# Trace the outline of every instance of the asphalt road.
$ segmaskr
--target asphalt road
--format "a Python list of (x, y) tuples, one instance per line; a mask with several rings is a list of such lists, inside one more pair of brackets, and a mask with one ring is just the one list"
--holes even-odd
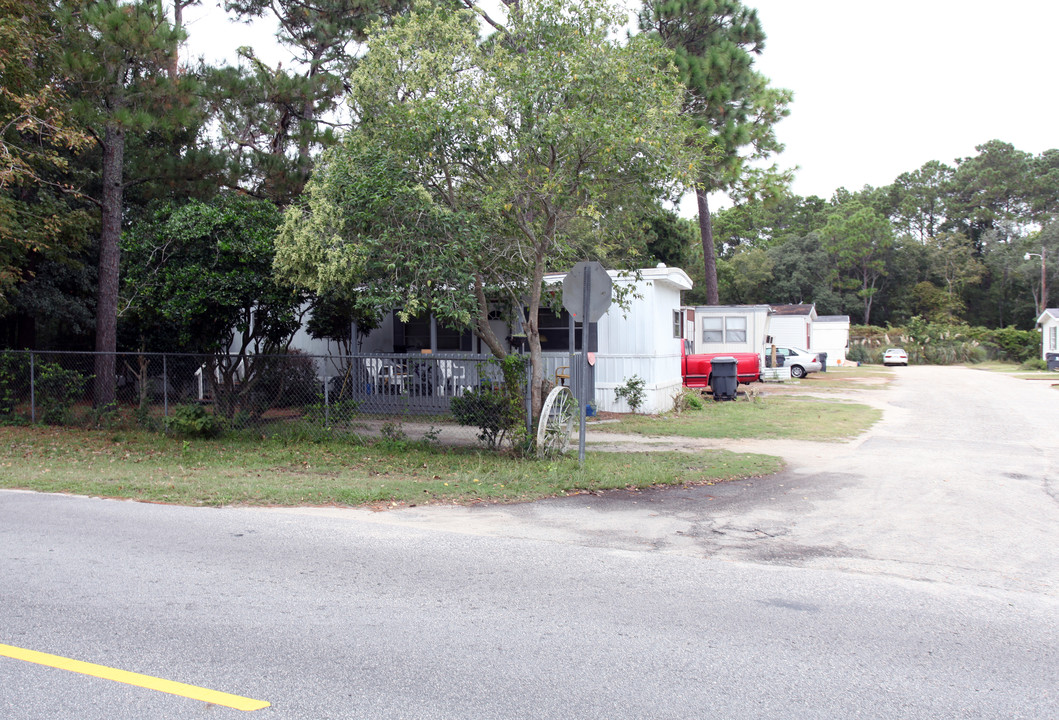
[[(738, 443), (735, 448), (771, 449), (788, 457), (789, 469), (781, 475), (709, 487), (575, 497), (517, 506), (415, 508), (390, 512), (332, 509), (197, 509), (0, 490), (0, 642), (271, 702), (252, 716), (295, 718), (1059, 718), (1059, 503), (1056, 496), (1058, 396), (1047, 384), (960, 368), (898, 368), (895, 385), (874, 399), (886, 413), (873, 432), (850, 444)], [(245, 712), (0, 656), (0, 719), (245, 718)]]

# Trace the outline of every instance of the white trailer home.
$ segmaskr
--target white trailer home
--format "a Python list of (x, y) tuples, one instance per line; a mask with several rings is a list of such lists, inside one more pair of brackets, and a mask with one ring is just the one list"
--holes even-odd
[(827, 366), (842, 364), (846, 359), (846, 355), (849, 345), (850, 317), (845, 315), (828, 315), (826, 316), (818, 316), (811, 326), (811, 340), (810, 345), (807, 349), (815, 353), (827, 352)]
[(1059, 308), (1049, 308), (1044, 310), (1038, 318), (1036, 324), (1042, 335), (1042, 343), (1041, 358), (1048, 364), (1050, 369), (1059, 366)]
[(817, 318), (815, 304), (796, 304), (792, 305), (772, 305), (770, 315), (770, 334), (772, 338), (771, 343), (781, 347), (791, 347), (809, 350), (812, 343), (812, 332), (813, 324)]
[[(672, 409), (674, 396), (681, 391), (680, 342), (682, 331), (681, 292), (692, 288), (692, 281), (683, 270), (660, 265), (654, 268), (640, 269), (638, 279), (632, 273), (608, 272), (614, 285), (634, 286), (634, 293), (626, 310), (613, 303), (596, 325), (595, 344), (590, 332), (589, 349), (595, 349), (595, 399), (598, 410), (624, 412), (629, 411), (626, 401), (615, 398), (615, 389), (635, 376), (644, 380), (646, 397), (640, 412), (657, 413)], [(546, 372), (554, 375), (556, 369), (569, 365), (568, 314), (564, 311), (552, 318), (552, 327), (546, 327), (542, 318), (542, 348), (545, 354)], [(544, 277), (547, 283), (561, 283), (566, 273), (557, 273)]]
[(715, 306), (700, 306), (684, 308), (684, 330), (686, 339), (691, 340), (694, 353), (745, 352), (763, 353), (770, 330), (770, 305), (719, 305)]
[[(629, 411), (627, 404), (616, 399), (614, 390), (635, 376), (644, 380), (646, 397), (639, 410), (652, 414), (672, 409), (673, 399), (682, 386), (680, 363), (681, 292), (692, 288), (692, 281), (682, 269), (659, 266), (634, 272), (607, 271), (615, 286), (635, 286), (626, 309), (613, 304), (599, 321), (590, 325), (589, 348), (594, 358), (595, 408), (605, 411)], [(385, 313), (379, 327), (362, 336), (351, 328), (358, 341), (353, 354), (361, 356), (390, 353), (410, 353), (436, 356), (439, 367), (457, 367), (456, 355), (487, 355), (489, 351), (470, 330), (457, 331), (446, 328), (428, 315), (402, 322), (396, 312)], [(562, 380), (570, 374), (571, 357), (569, 315), (565, 310), (557, 313), (543, 307), (539, 317), (545, 376), (551, 381)], [(346, 361), (340, 357), (344, 352), (338, 342), (310, 338), (304, 327), (295, 334), (289, 348), (316, 357), (318, 375), (330, 378), (342, 373)], [(499, 313), (491, 322), (495, 333), (510, 350), (513, 332)], [(471, 386), (479, 380), (461, 369), (461, 378), (445, 377), (446, 382)], [(567, 273), (551, 273), (544, 277), (545, 283), (559, 286)], [(574, 333), (574, 350), (581, 350), (581, 326)]]

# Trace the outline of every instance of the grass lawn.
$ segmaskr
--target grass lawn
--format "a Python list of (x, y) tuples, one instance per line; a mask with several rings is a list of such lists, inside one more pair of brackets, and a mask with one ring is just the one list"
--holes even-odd
[(524, 501), (576, 492), (657, 485), (714, 483), (777, 472), (783, 463), (772, 456), (713, 451), (690, 454), (675, 452), (629, 453), (588, 452), (583, 469), (574, 457), (553, 461), (518, 459), (481, 450), (431, 447), (421, 443), (385, 442), (370, 446), (339, 441), (299, 442), (254, 439), (180, 440), (149, 432), (87, 430), (36, 426), (0, 428), (0, 487), (191, 505), (369, 505)]
[(789, 387), (797, 390), (820, 391), (827, 390), (844, 392), (871, 389), (878, 389), (887, 385), (894, 379), (894, 368), (877, 365), (861, 365), (859, 366), (842, 366), (830, 369), (826, 372), (812, 373), (801, 379), (782, 384), (783, 387)]
[(1020, 364), (994, 361), (990, 361), (966, 366), (970, 368), (1010, 374), (1023, 379), (1032, 380), (1039, 380), (1059, 382), (1059, 373), (1052, 371), (1048, 371), (1024, 370)]
[(777, 438), (832, 441), (847, 439), (862, 433), (881, 418), (881, 410), (858, 403), (802, 397), (795, 394), (725, 402), (705, 401), (703, 409), (659, 416), (625, 415), (617, 422), (600, 427), (608, 432), (620, 432), (650, 435), (674, 435), (699, 438)]

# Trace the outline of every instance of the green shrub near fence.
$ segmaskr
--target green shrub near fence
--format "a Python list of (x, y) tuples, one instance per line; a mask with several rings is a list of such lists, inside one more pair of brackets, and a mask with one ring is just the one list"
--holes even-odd
[(27, 354), (5, 352), (0, 354), (0, 416), (7, 420), (13, 415), (21, 399), (29, 395), (28, 389), (30, 380), (29, 360)]
[(450, 405), (451, 412), (456, 421), (462, 425), (477, 426), (479, 430), (478, 440), (491, 449), (497, 449), (507, 440), (514, 446), (518, 446), (520, 439), (519, 429), (525, 430), (525, 403), (523, 392), (525, 386), (526, 370), (524, 358), (518, 355), (510, 355), (502, 360), (491, 359), (488, 363), (499, 365), (505, 381), (498, 385), (488, 382), (484, 383), (461, 396), (453, 398)]

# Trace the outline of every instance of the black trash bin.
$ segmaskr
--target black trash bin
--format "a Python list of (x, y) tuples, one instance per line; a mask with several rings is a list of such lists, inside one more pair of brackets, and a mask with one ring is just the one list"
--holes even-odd
[(1047, 369), (1050, 371), (1054, 371), (1059, 370), (1059, 353), (1047, 353), (1046, 356)]
[(730, 399), (735, 400), (738, 382), (737, 361), (734, 357), (723, 356), (712, 358), (711, 363), (711, 375), (710, 383), (713, 394), (715, 400)]
[(821, 371), (826, 373), (827, 369), (827, 352), (817, 352), (818, 358), (821, 364)]

